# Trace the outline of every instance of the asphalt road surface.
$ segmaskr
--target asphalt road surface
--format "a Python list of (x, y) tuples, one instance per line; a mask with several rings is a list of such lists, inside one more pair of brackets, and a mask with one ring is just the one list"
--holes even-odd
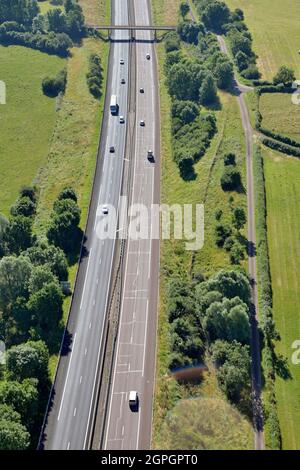
[[(255, 247), (256, 245), (255, 220), (254, 190), (253, 169), (252, 165), (253, 149), (253, 131), (249, 117), (247, 106), (244, 97), (244, 93), (252, 89), (240, 84), (235, 79), (235, 87), (240, 110), (243, 127), (245, 133), (246, 145), (247, 186), (248, 216), (248, 234), (249, 254), (248, 269), (250, 277), (252, 281), (252, 300), (251, 323), (251, 345), (252, 367), (252, 382), (253, 404), (253, 417), (255, 432), (255, 446), (256, 450), (264, 450), (263, 420), (263, 410), (261, 398), (261, 369), (260, 342), (258, 328), (258, 303), (257, 280), (256, 253)], [(223, 53), (228, 54), (227, 46), (222, 36), (218, 36), (220, 47)]]
[[(144, 226), (148, 224), (148, 238), (143, 240), (128, 240), (120, 321), (110, 393), (108, 416), (104, 444), (104, 448), (118, 450), (149, 449), (151, 441), (152, 407), (155, 367), (155, 352), (159, 263), (159, 240), (150, 240), (152, 222), (150, 214)], [(152, 203), (159, 203), (160, 172), (159, 161), (159, 120), (158, 91), (155, 50), (151, 40), (151, 31), (137, 31), (134, 46), (136, 50), (136, 110), (132, 204), (142, 204), (150, 209)], [(151, 24), (148, 0), (133, 0), (136, 24), (143, 25)], [(138, 410), (132, 411), (129, 407), (128, 399), (130, 390), (138, 391), (139, 400)], [(148, 148), (154, 151), (154, 162), (148, 162), (147, 156)], [(145, 120), (145, 127), (140, 126), (140, 120)], [(144, 87), (144, 93), (140, 93), (140, 87)], [(150, 53), (150, 61), (145, 57)]]
[[(109, 111), (109, 97), (106, 101), (104, 133), (99, 155), (86, 236), (85, 250), (87, 254), (81, 261), (67, 331), (72, 338), (67, 355), (63, 349), (53, 389), (53, 402), (49, 409), (41, 447), (48, 449), (86, 449), (95, 387), (96, 373), (100, 359), (100, 348), (108, 298), (115, 242), (109, 239), (101, 240), (97, 234), (97, 224), (102, 216), (102, 207), (106, 203), (118, 208), (121, 186), (125, 151), (126, 129), (126, 119), (128, 100), (129, 50), (128, 31), (114, 31), (113, 38), (117, 40), (111, 47), (107, 96), (114, 94), (118, 95), (119, 115), (125, 115), (125, 124), (120, 124), (118, 116), (112, 116)], [(112, 21), (116, 24), (128, 24), (128, 0), (113, 0)], [(115, 153), (111, 154), (109, 150), (110, 145), (115, 145)], [(121, 78), (125, 78), (126, 84), (121, 84)], [(122, 58), (125, 65), (119, 64)]]

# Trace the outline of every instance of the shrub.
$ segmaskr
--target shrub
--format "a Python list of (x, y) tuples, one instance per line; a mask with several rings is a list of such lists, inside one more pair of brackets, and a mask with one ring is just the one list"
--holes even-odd
[(225, 154), (224, 159), (224, 165), (227, 166), (231, 165), (235, 166), (236, 164), (236, 155), (233, 153), (227, 153), (229, 154)]
[(63, 69), (55, 78), (51, 77), (45, 77), (42, 83), (42, 88), (45, 95), (52, 97), (56, 97), (60, 93), (64, 93), (65, 91), (67, 80), (67, 70)]
[(241, 185), (241, 176), (238, 170), (232, 165), (227, 165), (229, 166), (225, 166), (221, 179), (221, 185), (223, 190), (226, 191), (230, 191), (238, 189)]
[(86, 76), (87, 78), (87, 83), (91, 94), (96, 98), (100, 98), (101, 96), (101, 89), (103, 78), (102, 72), (101, 59), (99, 55), (95, 54), (91, 54), (89, 60), (89, 70)]
[(231, 235), (232, 231), (230, 226), (225, 224), (217, 224), (215, 228), (215, 237), (216, 245), (219, 247), (223, 247), (225, 242), (227, 238)]

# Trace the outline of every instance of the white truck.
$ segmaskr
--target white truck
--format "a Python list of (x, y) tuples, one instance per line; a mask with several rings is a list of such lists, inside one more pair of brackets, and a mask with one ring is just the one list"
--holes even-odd
[(110, 104), (110, 108), (111, 114), (117, 114), (118, 112), (118, 108), (119, 108), (117, 100), (117, 96), (116, 95), (112, 95), (111, 98)]

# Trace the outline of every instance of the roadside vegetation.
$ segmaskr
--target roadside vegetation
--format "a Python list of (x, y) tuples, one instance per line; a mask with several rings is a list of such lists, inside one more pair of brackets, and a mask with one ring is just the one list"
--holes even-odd
[(235, 408), (231, 406), (220, 397), (200, 397), (192, 399), (185, 399), (178, 401), (174, 408), (167, 417), (163, 425), (157, 445), (156, 449), (183, 450), (237, 450), (241, 449), (248, 450), (252, 450), (253, 432), (251, 426)]
[(6, 368), (1, 369), (0, 384), (0, 403), (3, 415), (0, 414), (0, 434), (5, 434), (6, 427), (13, 430), (0, 445), (5, 445), (7, 449), (14, 449), (16, 442), (26, 443), (25, 447), (36, 444), (51, 383), (48, 370), (49, 354), (58, 353), (62, 331), (60, 323), (63, 311), (63, 296), (69, 292), (63, 288), (68, 278), (68, 257), (73, 256), (80, 245), (80, 231), (79, 227), (80, 213), (75, 192), (70, 187), (60, 193), (54, 205), (46, 240), (39, 241), (32, 231), (38, 202), (37, 188), (25, 187), (20, 191), (20, 196), (11, 208), (9, 219), (1, 218), (0, 263), (0, 336), (6, 347)]
[[(2, 165), (12, 173), (0, 193), (0, 270), (0, 340), (4, 341), (7, 349), (6, 367), (0, 370), (0, 441), (5, 449), (36, 448), (41, 425), (56, 364), (74, 282), (82, 237), (88, 211), (100, 131), (108, 52), (108, 45), (96, 37), (81, 37), (75, 40), (67, 60), (26, 47), (10, 46), (3, 50), (7, 56), (7, 77), (0, 76), (10, 85), (8, 99), (11, 105), (1, 108), (7, 113), (8, 143), (1, 153)], [(79, 4), (74, 7), (73, 2), (66, 1), (59, 5), (43, 1), (43, 15), (59, 7), (66, 16), (74, 9), (82, 14)], [(109, 15), (108, 1), (89, 1), (88, 13), (93, 7), (98, 17), (105, 18)], [(14, 166), (11, 165), (11, 151), (16, 146)], [(26, 8), (25, 2), (18, 2), (19, 8)], [(98, 6), (103, 7), (99, 15)], [(16, 68), (19, 74), (13, 76)], [(83, 2), (83, 12), (87, 5)], [(25, 95), (22, 86), (28, 91)], [(28, 186), (33, 180), (34, 186)], [(24, 122), (28, 123), (24, 130)]]
[[(229, 400), (244, 413), (243, 424), (251, 430), (251, 412), (249, 408), (250, 364), (249, 349), (249, 321), (247, 300), (239, 297), (234, 278), (242, 279), (249, 290), (249, 282), (244, 270), (246, 265), (245, 230), (246, 197), (243, 187), (245, 179), (244, 144), (243, 133), (237, 103), (231, 89), (233, 66), (225, 55), (221, 54), (215, 35), (207, 30), (202, 23), (189, 24), (190, 12), (181, 7), (183, 14), (179, 19), (177, 34), (173, 33), (158, 47), (160, 82), (162, 133), (162, 203), (205, 203), (205, 241), (203, 249), (194, 253), (185, 251), (184, 242), (176, 240), (164, 241), (161, 248), (161, 279), (157, 381), (155, 401), (153, 447), (166, 449), (171, 435), (165, 428), (179, 399), (202, 396), (218, 397), (221, 402)], [(174, 6), (165, 1), (163, 12), (154, 1), (153, 8), (156, 21), (174, 24)], [(189, 96), (180, 96), (172, 71), (191, 84)], [(244, 327), (237, 329), (246, 335), (237, 339), (230, 319), (236, 312)], [(232, 278), (233, 295), (224, 293), (221, 286), (225, 278)], [(199, 126), (208, 116), (214, 130), (207, 141), (205, 128)], [(229, 372), (234, 369), (235, 359), (243, 363), (240, 376), (233, 377)], [(181, 129), (190, 134), (189, 142), (181, 146)], [(215, 329), (219, 311), (224, 322), (222, 332)], [(200, 145), (200, 155), (193, 154), (193, 137)], [(253, 444), (245, 439), (240, 448), (251, 448)], [(189, 160), (188, 166), (180, 164), (182, 157)], [(196, 432), (195, 424), (191, 423), (191, 432)], [(219, 448), (229, 448), (225, 441)], [(209, 304), (201, 304), (206, 296)], [(187, 378), (188, 371), (192, 371), (192, 377)], [(177, 6), (179, 12), (180, 1)]]
[(299, 311), (299, 287), (296, 279), (298, 271), (295, 255), (298, 246), (297, 205), (299, 198), (297, 191), (297, 180), (299, 172), (299, 138), (297, 129), (299, 124), (299, 106), (293, 104), (291, 95), (295, 90), (290, 86), (300, 73), (299, 50), (299, 30), (296, 19), (299, 6), (290, 1), (283, 3), (277, 0), (260, 2), (255, 0), (249, 3), (238, 0), (227, 0), (227, 4), (233, 8), (244, 8), (246, 21), (253, 35), (253, 45), (262, 80), (254, 83), (256, 90), (247, 98), (251, 112), (253, 125), (261, 134), (260, 139), (264, 146), (258, 147), (255, 154), (254, 165), (256, 187), (257, 239), (260, 301), (262, 317), (262, 326), (265, 336), (263, 356), (263, 369), (265, 381), (264, 399), (265, 411), (265, 438), (267, 448), (299, 449), (299, 396), (297, 385), (299, 381), (298, 367), (293, 364), (291, 358), (293, 352), (292, 345), (297, 338)]

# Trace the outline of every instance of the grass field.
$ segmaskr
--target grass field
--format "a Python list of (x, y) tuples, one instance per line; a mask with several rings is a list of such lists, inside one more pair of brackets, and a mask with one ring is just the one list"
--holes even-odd
[(64, 9), (63, 5), (61, 5), (55, 6), (50, 3), (50, 1), (39, 1), (38, 3), (39, 5), (41, 14), (44, 14), (51, 9), (56, 8)]
[(291, 356), (293, 351), (291, 347), (293, 342), (300, 339), (300, 290), (299, 267), (300, 237), (300, 161), (295, 158), (284, 157), (274, 152), (266, 151), (265, 166), (268, 218), (268, 237), (269, 241), (274, 303), (274, 318), (282, 339), (277, 348), (277, 352), (287, 358), (289, 369), (292, 375), (292, 379), (286, 381), (280, 378), (276, 379), (276, 392), (278, 403), (278, 409), (283, 438), (283, 449), (300, 449), (300, 366), (291, 364)]
[(263, 94), (260, 98), (260, 111), (263, 117), (262, 126), (273, 131), (284, 135), (300, 142), (300, 106), (293, 103), (291, 95), (287, 94), (278, 93), (274, 94)]
[(280, 0), (225, 0), (230, 8), (243, 8), (246, 22), (253, 36), (254, 42), (254, 49), (258, 56), (258, 66), (264, 78), (271, 80), (281, 65), (287, 65), (293, 68), (296, 72), (297, 78), (300, 78), (300, 57), (298, 52), (300, 48), (300, 30), (299, 26), (300, 8), (300, 3), (293, 0), (285, 0), (284, 2)]
[[(166, 438), (160, 434), (167, 410), (173, 407), (179, 398), (186, 398), (194, 394), (212, 395), (218, 393), (215, 381), (211, 383), (208, 391), (206, 382), (192, 390), (178, 385), (173, 379), (168, 376), (168, 358), (170, 349), (169, 340), (169, 327), (165, 307), (166, 299), (165, 295), (167, 281), (173, 276), (178, 276), (183, 279), (190, 278), (192, 274), (201, 271), (207, 276), (230, 264), (228, 256), (225, 251), (216, 248), (213, 237), (216, 209), (222, 209), (224, 213), (224, 220), (229, 219), (230, 213), (228, 202), (229, 194), (225, 194), (220, 188), (220, 178), (223, 167), (222, 157), (225, 152), (234, 150), (237, 154), (239, 169), (245, 178), (244, 151), (244, 136), (237, 102), (235, 98), (225, 93), (221, 95), (222, 110), (216, 112), (219, 130), (206, 154), (195, 166), (197, 177), (194, 181), (186, 182), (180, 177), (177, 164), (173, 161), (171, 145), (170, 99), (165, 84), (165, 80), (163, 72), (164, 56), (164, 45), (160, 43), (157, 47), (160, 74), (161, 142), (162, 177), (161, 192), (161, 202), (167, 204), (180, 203), (205, 204), (205, 243), (203, 249), (198, 252), (193, 253), (185, 251), (184, 242), (171, 240), (162, 242), (161, 247), (160, 306), (159, 312), (158, 339), (157, 373), (155, 397), (153, 447), (167, 448), (168, 443)], [(156, 0), (152, 2), (155, 22), (165, 24), (174, 24), (177, 15), (179, 2), (168, 0), (161, 1)], [(246, 194), (236, 194), (234, 204), (246, 205)]]
[(51, 136), (56, 116), (54, 100), (44, 96), (41, 86), (44, 76), (55, 75), (65, 66), (66, 61), (54, 56), (49, 56), (40, 52), (18, 46), (0, 47), (1, 61), (1, 79), (6, 83), (7, 95), (7, 104), (0, 107), (0, 120), (1, 126), (0, 137), (0, 173), (1, 177), (0, 194), (0, 212), (7, 215), (10, 207), (15, 201), (21, 186), (30, 184), (34, 178), (39, 168), (45, 163), (49, 148)]

